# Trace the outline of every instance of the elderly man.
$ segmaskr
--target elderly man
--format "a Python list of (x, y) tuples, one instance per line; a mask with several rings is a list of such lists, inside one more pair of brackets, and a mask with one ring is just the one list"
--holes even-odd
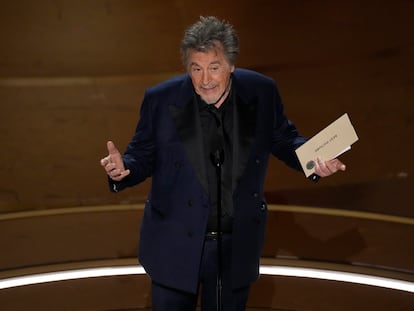
[[(199, 291), (201, 294), (201, 310), (216, 310), (217, 284), (217, 269), (220, 268), (222, 310), (245, 310), (250, 285), (258, 278), (259, 262), (263, 244), (267, 212), (267, 205), (264, 196), (264, 182), (269, 154), (273, 155), (294, 169), (302, 170), (294, 151), (307, 140), (300, 135), (292, 122), (287, 119), (274, 80), (255, 72), (234, 67), (239, 50), (238, 38), (231, 24), (213, 17), (203, 17), (186, 30), (181, 46), (182, 58), (187, 74), (175, 77), (147, 90), (141, 108), (141, 115), (135, 133), (124, 154), (120, 153), (111, 141), (107, 142), (108, 154), (101, 163), (109, 177), (110, 190), (116, 192), (139, 183), (152, 176), (152, 186), (145, 207), (141, 228), (139, 251), (139, 259), (152, 281), (152, 310), (195, 310)], [(327, 176), (346, 168), (338, 159), (324, 162), (316, 160), (316, 173), (311, 179)]]

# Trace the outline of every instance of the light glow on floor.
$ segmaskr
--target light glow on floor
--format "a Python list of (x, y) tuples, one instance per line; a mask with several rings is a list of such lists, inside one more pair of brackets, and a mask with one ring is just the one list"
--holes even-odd
[[(406, 281), (388, 278), (355, 273), (301, 267), (277, 266), (264, 265), (260, 267), (260, 274), (265, 275), (312, 278), (353, 283), (405, 291), (414, 293), (414, 282), (410, 282)], [(0, 290), (10, 288), (22, 286), (33, 285), (44, 283), (87, 278), (127, 275), (144, 275), (145, 271), (141, 265), (130, 265), (127, 266), (100, 267), (51, 272), (20, 276), (3, 279), (0, 279)]]

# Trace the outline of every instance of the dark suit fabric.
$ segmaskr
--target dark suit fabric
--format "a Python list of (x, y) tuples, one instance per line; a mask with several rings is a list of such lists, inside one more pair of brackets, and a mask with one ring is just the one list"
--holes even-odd
[[(154, 282), (193, 293), (197, 290), (200, 265), (209, 211), (208, 189), (199, 115), (194, 98), (194, 91), (190, 77), (186, 75), (181, 75), (148, 89), (145, 94), (141, 109), (141, 116), (134, 135), (123, 156), (125, 166), (131, 170), (130, 175), (120, 182), (111, 182), (111, 190), (118, 191), (137, 184), (152, 176), (152, 185), (146, 204), (141, 227), (139, 251), (139, 260)], [(233, 184), (234, 220), (232, 238), (232, 287), (239, 288), (248, 285), (258, 278), (259, 261), (263, 245), (267, 211), (266, 201), (263, 194), (264, 182), (269, 155), (272, 154), (294, 169), (301, 170), (294, 150), (306, 140), (299, 135), (295, 126), (287, 119), (275, 84), (273, 80), (255, 72), (243, 69), (235, 69), (232, 78), (232, 88), (236, 98), (233, 113)]]

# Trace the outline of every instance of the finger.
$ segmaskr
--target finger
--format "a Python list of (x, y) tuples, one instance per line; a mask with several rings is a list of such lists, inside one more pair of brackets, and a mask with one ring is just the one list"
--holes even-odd
[(335, 163), (331, 162), (332, 161), (329, 161), (325, 162), (327, 170), (330, 172), (328, 173), (334, 173), (338, 170)]
[(346, 170), (346, 166), (339, 160), (335, 158), (335, 159), (328, 161), (327, 164), (328, 168), (333, 172), (337, 172), (339, 170), (344, 171)]
[(110, 160), (109, 156), (106, 157), (101, 159), (100, 162), (101, 166), (105, 167), (109, 162), (110, 164)]
[(122, 175), (123, 176), (125, 176), (129, 173), (126, 173), (126, 170), (121, 169), (114, 167), (108, 169), (107, 174), (111, 177), (118, 177)]
[(118, 181), (120, 181), (124, 178), (120, 176), (111, 178), (112, 180), (120, 182)]
[(115, 145), (112, 141), (108, 141), (107, 144), (107, 149), (110, 156), (116, 154), (120, 153), (119, 152)]
[(320, 170), (321, 170), (325, 173), (329, 173), (329, 170), (327, 166), (327, 163), (320, 158), (317, 158), (317, 163), (319, 166)]
[(120, 169), (117, 169), (116, 164), (117, 163), (110, 163), (108, 164), (104, 167), (106, 172), (109, 173), (113, 173), (111, 174), (116, 175), (120, 173)]
[(119, 170), (114, 170), (108, 174), (111, 179), (115, 181), (121, 181), (122, 179), (130, 174), (130, 170), (129, 169), (127, 170), (122, 171), (122, 172), (118, 169)]
[(346, 169), (346, 165), (340, 161), (338, 160), (336, 165), (338, 170), (345, 171)]
[(112, 160), (109, 154), (108, 156), (104, 157), (101, 161), (101, 165), (103, 162), (103, 166), (105, 166), (111, 163), (112, 163)]
[(319, 158), (317, 158), (315, 166), (315, 171), (319, 176), (323, 177), (327, 176), (331, 174), (331, 172), (327, 166), (326, 162)]
[(121, 175), (121, 171), (120, 169), (116, 169), (116, 168), (110, 165), (109, 165), (105, 168), (109, 177), (114, 178), (119, 177)]

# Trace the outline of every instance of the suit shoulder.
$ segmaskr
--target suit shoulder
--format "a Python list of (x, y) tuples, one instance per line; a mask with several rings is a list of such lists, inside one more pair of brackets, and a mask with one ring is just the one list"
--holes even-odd
[(237, 68), (234, 72), (235, 77), (241, 81), (245, 83), (254, 83), (270, 85), (275, 85), (275, 81), (271, 78), (265, 75), (255, 71), (247, 69), (239, 68)]
[(258, 92), (264, 94), (278, 93), (278, 90), (275, 81), (271, 78), (255, 71), (250, 70), (246, 69), (236, 69), (234, 72), (234, 78), (235, 84), (240, 93), (249, 96), (254, 94), (258, 94)]
[(153, 86), (149, 87), (146, 91), (148, 95), (169, 93), (174, 90), (176, 91), (189, 77), (186, 73), (181, 75), (175, 76), (168, 79)]

